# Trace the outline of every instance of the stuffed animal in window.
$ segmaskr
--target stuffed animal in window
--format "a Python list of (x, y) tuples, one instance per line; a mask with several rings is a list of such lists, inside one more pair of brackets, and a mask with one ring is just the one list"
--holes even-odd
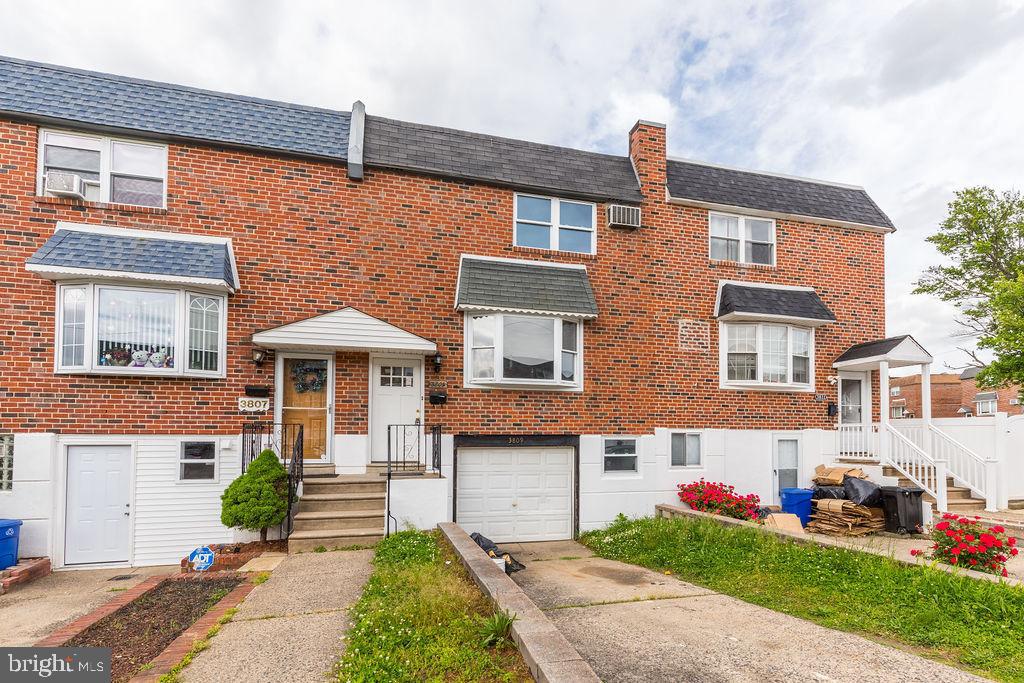
[(161, 349), (158, 351), (154, 352), (150, 355), (145, 367), (159, 368), (170, 367), (167, 365), (168, 357), (166, 349)]
[(132, 359), (128, 367), (147, 367), (151, 355), (149, 351), (140, 349), (132, 352)]

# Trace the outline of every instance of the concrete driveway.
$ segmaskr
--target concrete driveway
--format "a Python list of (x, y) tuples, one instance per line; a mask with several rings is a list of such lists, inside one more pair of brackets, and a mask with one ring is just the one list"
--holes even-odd
[(503, 548), (528, 566), (512, 577), (557, 626), (604, 681), (674, 681), (716, 682), (733, 681), (849, 681), (859, 683), (897, 680), (944, 682), (985, 680), (958, 670), (855, 635), (831, 630), (803, 620), (760, 607), (632, 565), (595, 557), (583, 546), (574, 542), (503, 544)]
[(102, 605), (150, 576), (177, 573), (180, 569), (177, 565), (147, 567), (59, 571), (30, 583), (13, 588), (9, 593), (0, 596), (0, 646), (29, 646), (62, 626)]

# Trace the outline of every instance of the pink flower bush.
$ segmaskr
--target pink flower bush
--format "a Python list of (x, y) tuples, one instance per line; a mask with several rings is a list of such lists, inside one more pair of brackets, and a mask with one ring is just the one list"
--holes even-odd
[(757, 521), (760, 502), (759, 496), (752, 494), (742, 496), (735, 494), (733, 486), (717, 482), (707, 482), (703, 478), (697, 482), (679, 485), (679, 497), (681, 501), (688, 504), (692, 509), (749, 521)]
[[(944, 513), (941, 521), (934, 526), (932, 533), (931, 559), (973, 570), (1004, 576), (1009, 575), (1004, 564), (1009, 558), (1018, 555), (1017, 539), (1005, 533), (1005, 528), (998, 525), (987, 527), (981, 523), (980, 517), (971, 518), (949, 513)], [(923, 550), (911, 550), (913, 556), (924, 556), (927, 552)]]

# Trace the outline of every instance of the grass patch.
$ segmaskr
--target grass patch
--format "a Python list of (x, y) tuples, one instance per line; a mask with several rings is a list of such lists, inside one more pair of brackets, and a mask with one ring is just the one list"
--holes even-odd
[(495, 618), (493, 608), (471, 581), (452, 551), (440, 539), (436, 532), (402, 531), (378, 543), (374, 561), (374, 571), (351, 614), (354, 625), (348, 635), (346, 652), (336, 666), (335, 673), (339, 681), (527, 681), (531, 678), (516, 648), (503, 636), (507, 634), (506, 621)]
[(604, 530), (584, 533), (580, 540), (600, 556), (674, 573), (681, 579), (760, 605), (829, 627), (912, 645), (915, 652), (1005, 681), (1024, 681), (1024, 588), (953, 575), (927, 566), (909, 567), (891, 559), (856, 551), (787, 542), (755, 528), (725, 527), (710, 520), (647, 518), (630, 520), (621, 517)]

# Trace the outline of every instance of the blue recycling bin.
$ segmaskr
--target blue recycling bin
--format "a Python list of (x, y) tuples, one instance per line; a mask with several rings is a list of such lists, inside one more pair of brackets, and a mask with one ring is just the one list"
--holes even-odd
[(0, 570), (6, 569), (17, 564), (20, 529), (23, 523), (22, 520), (4, 519), (0, 519)]
[(809, 523), (812, 509), (812, 497), (813, 491), (809, 489), (797, 488), (783, 488), (781, 491), (781, 507), (783, 512), (797, 515), (800, 519), (802, 525), (805, 526)]

